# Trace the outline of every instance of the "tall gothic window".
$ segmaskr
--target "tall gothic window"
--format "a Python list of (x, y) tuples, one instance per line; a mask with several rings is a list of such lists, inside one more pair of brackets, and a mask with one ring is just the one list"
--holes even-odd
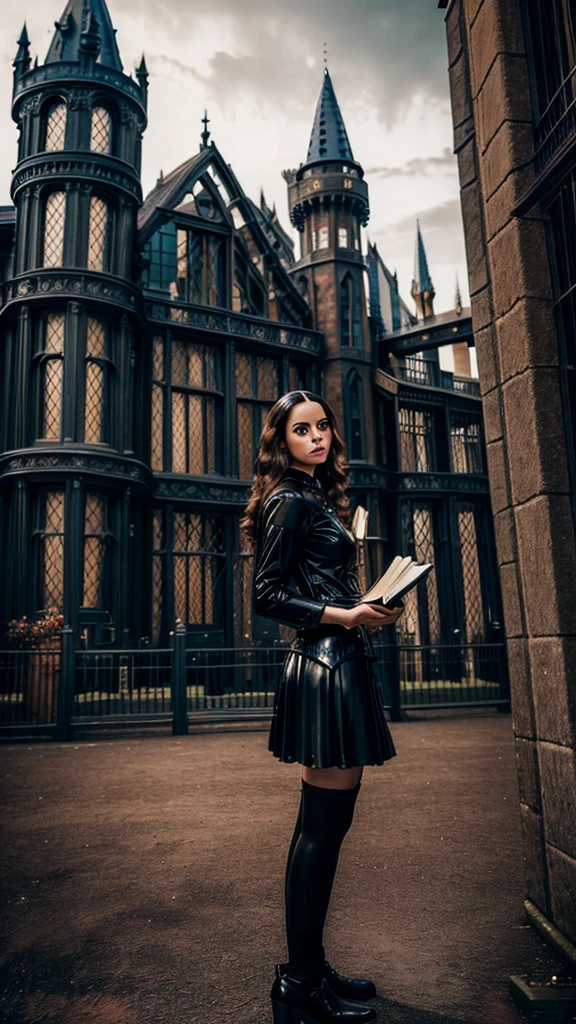
[(60, 613), (63, 609), (64, 575), (63, 571), (64, 561), (64, 521), (65, 511), (63, 490), (43, 492), (41, 510), (42, 524), (39, 534), (38, 592), (39, 606), (45, 609), (56, 607)]
[(45, 151), (56, 151), (64, 149), (66, 128), (67, 110), (66, 104), (62, 101), (58, 101), (50, 106), (47, 113), (45, 129), (44, 148)]
[(103, 153), (107, 154), (111, 152), (111, 136), (112, 124), (110, 112), (104, 106), (97, 106), (92, 109), (90, 149), (95, 152)]
[(174, 575), (174, 614), (185, 623), (200, 624), (221, 623), (222, 603), (218, 596), (217, 583), (223, 580), (226, 558), (222, 520), (197, 513), (174, 513), (173, 555)]
[(220, 352), (211, 346), (203, 346), (179, 340), (173, 340), (171, 350), (172, 449), (172, 472), (179, 473), (201, 474), (218, 472), (221, 462), (222, 392), (221, 381)]
[(399, 420), (401, 467), (403, 471), (412, 472), (423, 472), (435, 470), (434, 421), (431, 411), (415, 408), (411, 406), (401, 406), (399, 410)]
[(478, 545), (474, 506), (462, 503), (457, 506), (457, 514), (461, 571), (461, 582), (463, 597), (465, 620), (466, 643), (480, 643), (486, 640), (486, 632), (478, 551)]
[(226, 289), (225, 256), (227, 241), (226, 236), (177, 228), (177, 272), (175, 297), (190, 303), (223, 307), (226, 303)]
[(165, 391), (164, 348), (164, 339), (160, 337), (153, 337), (152, 363), (151, 426), (151, 470), (162, 472), (164, 468), (164, 445), (163, 441), (164, 419)]
[(361, 331), (361, 314), (358, 290), (351, 275), (347, 273), (340, 285), (340, 328), (341, 346), (356, 346), (361, 347), (362, 342)]
[(108, 332), (106, 326), (99, 320), (89, 317), (87, 321), (85, 368), (84, 440), (87, 444), (107, 441), (106, 435), (108, 420), (110, 373), (112, 366), (108, 351)]
[(107, 202), (98, 196), (93, 195), (90, 200), (87, 269), (97, 271), (109, 270), (110, 219), (110, 214)]
[(47, 439), (60, 440), (61, 432), (64, 356), (64, 333), (65, 319), (64, 314), (48, 314), (42, 323), (42, 348), (38, 362), (41, 396), (41, 422), (38, 436)]
[(362, 398), (362, 382), (358, 374), (354, 372), (347, 377), (348, 429), (349, 459), (362, 459), (364, 455), (362, 414), (363, 405)]
[(455, 411), (450, 411), (450, 431), (453, 471), (459, 473), (485, 473), (481, 435), (481, 424), (479, 418)]
[(64, 191), (57, 191), (49, 194), (46, 201), (45, 210), (43, 256), (43, 267), (61, 267), (63, 262), (63, 254), (66, 196)]
[[(404, 599), (405, 609), (399, 624), (401, 638), (404, 645), (437, 644), (440, 640), (440, 611), (436, 572), (434, 567), (427, 578), (417, 587), (408, 592)], [(402, 506), (402, 530), (405, 552), (419, 562), (430, 562), (435, 567), (436, 559), (432, 506), (429, 502), (415, 503), (405, 502)]]
[(257, 445), (267, 413), (279, 396), (279, 381), (278, 362), (274, 359), (237, 351), (235, 357), (237, 408), (237, 424), (239, 475), (240, 479), (251, 479), (253, 475), (253, 463), (256, 455)]
[(84, 529), (83, 595), (82, 608), (106, 608), (106, 600), (105, 589), (108, 585), (107, 575), (109, 571), (107, 560), (111, 553), (112, 534), (108, 528), (108, 497), (97, 493), (87, 492), (86, 497)]
[(162, 617), (163, 593), (163, 576), (166, 552), (165, 543), (165, 521), (166, 511), (156, 508), (153, 512), (152, 529), (152, 610), (151, 620), (152, 632), (152, 642), (155, 646), (159, 643)]

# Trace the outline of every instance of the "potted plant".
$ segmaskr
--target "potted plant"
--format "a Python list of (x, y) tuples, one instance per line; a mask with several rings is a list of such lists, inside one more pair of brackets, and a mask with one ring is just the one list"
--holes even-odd
[(55, 721), (55, 700), (60, 667), (61, 633), (64, 623), (64, 617), (56, 607), (50, 607), (41, 619), (30, 620), (25, 616), (9, 621), (7, 629), (7, 639), (19, 649), (30, 652), (26, 658), (26, 682), (23, 693), (25, 709), (32, 724), (46, 724)]

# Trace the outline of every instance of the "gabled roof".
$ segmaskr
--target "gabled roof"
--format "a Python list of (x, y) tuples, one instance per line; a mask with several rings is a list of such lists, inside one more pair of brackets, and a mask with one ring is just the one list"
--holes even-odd
[(310, 139), (306, 163), (328, 160), (354, 160), (343, 119), (340, 110), (328, 69), (324, 67), (324, 78), (316, 109), (312, 131)]
[(161, 207), (168, 208), (175, 206), (189, 189), (191, 181), (196, 179), (205, 168), (208, 162), (206, 155), (210, 150), (202, 150), (187, 160), (165, 176), (161, 174), (155, 186), (145, 198), (143, 204), (138, 213), (138, 230), (146, 232), (147, 225), (157, 209)]
[(63, 61), (72, 62), (79, 61), (82, 50), (98, 52), (98, 62), (103, 65), (112, 67), (119, 71), (123, 70), (116, 41), (115, 34), (105, 0), (69, 0), (61, 18), (56, 24), (56, 30), (46, 57), (45, 64)]

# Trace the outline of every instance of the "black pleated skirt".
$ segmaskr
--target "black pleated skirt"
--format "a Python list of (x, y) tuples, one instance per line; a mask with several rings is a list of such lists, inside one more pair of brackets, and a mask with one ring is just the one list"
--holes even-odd
[(386, 719), (380, 689), (373, 668), (374, 658), (355, 652), (331, 666), (299, 650), (289, 649), (277, 682), (268, 748), (282, 762), (298, 762), (309, 767), (326, 768), (335, 766), (342, 768), (364, 765), (380, 765), (397, 754)]

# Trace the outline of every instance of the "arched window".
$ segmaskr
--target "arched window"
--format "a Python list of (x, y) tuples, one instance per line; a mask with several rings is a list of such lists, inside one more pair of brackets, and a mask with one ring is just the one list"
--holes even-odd
[(49, 107), (47, 113), (45, 126), (44, 147), (44, 151), (56, 151), (64, 149), (65, 141), (67, 110), (66, 105), (63, 101), (58, 100)]
[(97, 196), (93, 195), (90, 200), (88, 247), (87, 265), (88, 269), (98, 271), (108, 270), (109, 258), (110, 223), (109, 207), (105, 200)]
[(60, 440), (61, 428), (64, 357), (64, 328), (65, 318), (63, 313), (49, 314), (44, 320), (43, 329), (43, 353), (41, 359), (41, 369), (42, 419), (40, 433), (40, 437), (46, 439)]
[(340, 290), (340, 333), (341, 345), (362, 347), (362, 337), (360, 304), (357, 285), (351, 275), (347, 274), (341, 283)]
[(85, 368), (84, 438), (85, 443), (99, 443), (107, 441), (106, 433), (107, 423), (107, 410), (109, 402), (109, 375), (112, 364), (109, 358), (107, 331), (105, 325), (97, 319), (89, 317), (87, 321)]
[(65, 216), (66, 198), (64, 190), (50, 193), (46, 201), (45, 208), (43, 258), (43, 267), (55, 267), (62, 266), (63, 258), (63, 251)]
[(348, 376), (346, 392), (348, 397), (348, 446), (350, 459), (364, 459), (363, 429), (362, 418), (363, 403), (362, 398), (362, 383), (360, 377), (355, 371)]
[(90, 149), (95, 152), (109, 154), (111, 150), (112, 120), (110, 113), (104, 106), (97, 106), (92, 109)]

